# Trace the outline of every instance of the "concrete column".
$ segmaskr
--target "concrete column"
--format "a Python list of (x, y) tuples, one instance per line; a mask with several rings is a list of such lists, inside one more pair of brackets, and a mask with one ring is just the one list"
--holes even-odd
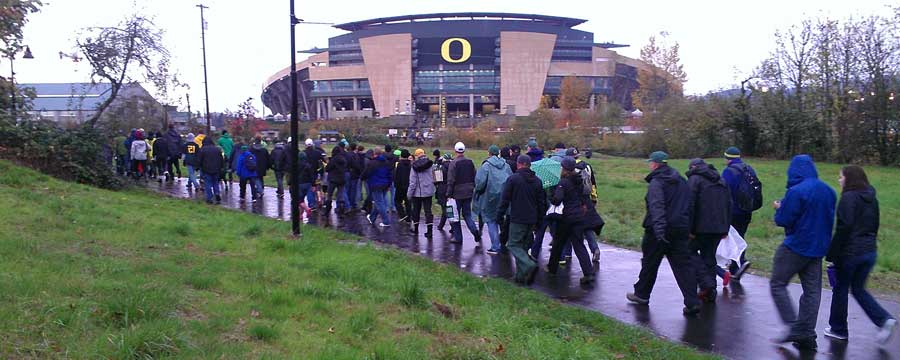
[(595, 94), (591, 94), (589, 102), (589, 108), (591, 111), (595, 110), (596, 95)]
[(316, 101), (316, 117), (319, 121), (323, 119), (323, 102), (321, 98), (317, 98)]
[(469, 94), (469, 114), (470, 118), (474, 118), (474, 94)]
[(358, 111), (359, 109), (358, 103), (358, 99), (355, 97), (352, 98), (353, 103), (352, 108), (353, 111)]
[(332, 114), (334, 110), (333, 105), (333, 101), (331, 97), (327, 98), (327, 119), (331, 119), (332, 118)]

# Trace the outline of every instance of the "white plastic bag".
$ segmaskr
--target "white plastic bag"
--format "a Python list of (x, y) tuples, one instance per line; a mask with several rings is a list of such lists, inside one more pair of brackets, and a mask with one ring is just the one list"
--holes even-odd
[(452, 223), (459, 222), (459, 219), (457, 209), (457, 204), (455, 200), (451, 198), (447, 200), (446, 207), (446, 211), (448, 220)]
[(728, 235), (722, 239), (717, 249), (716, 256), (717, 264), (721, 267), (725, 268), (729, 265), (731, 261), (740, 262), (740, 257), (747, 247), (747, 243), (740, 235), (734, 227), (730, 227)]

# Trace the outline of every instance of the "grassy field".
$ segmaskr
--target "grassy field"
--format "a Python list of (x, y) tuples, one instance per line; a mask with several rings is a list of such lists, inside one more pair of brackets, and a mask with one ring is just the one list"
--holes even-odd
[(0, 274), (0, 358), (233, 358), (375, 359), (604, 358), (705, 358), (712, 357), (660, 339), (642, 329), (621, 324), (598, 314), (562, 304), (503, 280), (478, 278), (449, 267), (393, 249), (381, 249), (346, 234), (308, 227), (302, 241), (285, 238), (291, 229), (288, 223), (182, 200), (167, 198), (141, 190), (110, 192), (58, 181), (0, 160)]

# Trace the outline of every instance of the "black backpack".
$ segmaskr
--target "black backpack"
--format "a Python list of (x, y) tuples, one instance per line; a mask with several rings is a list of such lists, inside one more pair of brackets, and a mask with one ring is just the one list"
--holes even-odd
[(257, 164), (256, 159), (254, 155), (251, 154), (245, 158), (245, 167), (250, 171), (255, 171), (257, 168)]
[(763, 198), (762, 191), (763, 185), (756, 175), (754, 170), (748, 165), (743, 163), (728, 166), (737, 174), (739, 180), (736, 194), (734, 196), (737, 207), (743, 211), (748, 212), (756, 211), (762, 207)]

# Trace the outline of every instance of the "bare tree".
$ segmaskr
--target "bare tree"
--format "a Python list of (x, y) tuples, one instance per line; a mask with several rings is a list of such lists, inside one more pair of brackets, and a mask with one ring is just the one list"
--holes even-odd
[(873, 16), (862, 20), (859, 24), (856, 41), (862, 71), (865, 75), (865, 82), (866, 88), (859, 100), (868, 111), (865, 112), (864, 121), (871, 122), (871, 127), (875, 140), (875, 146), (880, 162), (884, 165), (892, 164), (897, 161), (900, 148), (900, 139), (896, 136), (898, 129), (898, 120), (890, 116), (891, 104), (890, 87), (898, 73), (898, 63), (900, 63), (900, 42), (893, 30), (897, 27), (886, 19), (881, 17)]
[(108, 81), (111, 85), (110, 96), (98, 106), (96, 113), (86, 122), (87, 126), (94, 127), (105, 110), (112, 104), (124, 84), (139, 79), (152, 83), (160, 95), (164, 96), (169, 82), (169, 53), (162, 42), (162, 31), (156, 28), (152, 21), (135, 13), (116, 26), (87, 28), (77, 42), (77, 46), (92, 67), (92, 80)]

